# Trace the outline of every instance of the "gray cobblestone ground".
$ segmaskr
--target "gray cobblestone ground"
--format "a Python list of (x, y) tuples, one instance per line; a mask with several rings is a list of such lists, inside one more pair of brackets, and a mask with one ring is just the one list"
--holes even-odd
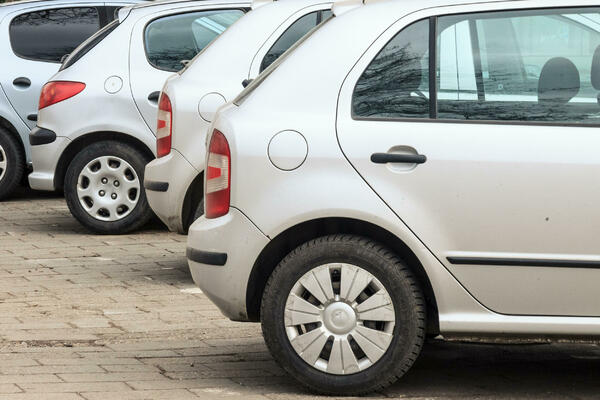
[[(70, 215), (64, 201), (59, 197), (23, 191), (14, 199), (0, 204), (0, 400), (49, 399), (69, 400), (154, 399), (218, 399), (241, 398), (251, 400), (314, 398), (281, 371), (267, 352), (257, 324), (238, 324), (224, 319), (218, 311), (193, 285), (184, 257), (185, 237), (168, 233), (157, 224), (139, 233), (123, 236), (94, 236), (84, 231)], [(502, 346), (435, 342), (429, 344), (423, 356), (405, 379), (377, 397), (422, 398), (600, 398), (600, 348), (594, 345), (536, 345)]]

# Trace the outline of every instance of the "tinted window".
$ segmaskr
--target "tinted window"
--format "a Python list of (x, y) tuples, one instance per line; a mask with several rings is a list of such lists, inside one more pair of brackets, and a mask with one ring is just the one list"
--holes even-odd
[(104, 8), (106, 9), (106, 11), (107, 23), (108, 23), (114, 20), (118, 19), (118, 13), (122, 6), (108, 6)]
[(353, 95), (352, 106), (354, 115), (358, 117), (393, 118), (429, 118), (429, 50), (429, 20), (422, 20), (411, 25), (400, 32), (387, 44), (366, 69), (358, 81)]
[(182, 62), (190, 60), (228, 27), (245, 13), (241, 10), (218, 10), (189, 13), (165, 17), (152, 21), (145, 29), (145, 44), (148, 61), (157, 68), (168, 71), (179, 71), (185, 66)]
[[(540, 121), (596, 124), (600, 122), (600, 107), (598, 100), (600, 89), (600, 9), (571, 9), (551, 11), (528, 11), (491, 13), (439, 18), (438, 41), (438, 117), (451, 119)], [(458, 49), (450, 41), (471, 44)], [(458, 77), (449, 84), (451, 75)]]
[(300, 18), (291, 25), (278, 39), (269, 50), (261, 62), (260, 73), (269, 66), (295, 43), (323, 21), (332, 16), (332, 12), (329, 10), (323, 10), (310, 13)]
[(91, 7), (82, 7), (80, 8), (70, 8), (43, 10), (19, 15), (12, 20), (10, 26), (10, 38), (12, 47), (15, 54), (24, 58), (41, 61), (60, 62), (63, 57), (71, 52), (81, 43), (97, 31), (100, 27), (98, 9)]

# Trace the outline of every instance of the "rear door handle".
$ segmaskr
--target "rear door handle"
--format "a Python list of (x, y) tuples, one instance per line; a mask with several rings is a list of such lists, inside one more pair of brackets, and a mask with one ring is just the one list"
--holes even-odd
[(31, 80), (25, 77), (18, 77), (13, 81), (13, 85), (19, 88), (24, 88), (22, 89), (29, 88), (31, 85)]
[(417, 154), (409, 154), (387, 153), (375, 153), (371, 155), (371, 162), (378, 164), (396, 163), (419, 164), (423, 164), (427, 161), (427, 157), (425, 155)]
[(151, 93), (148, 95), (148, 100), (152, 102), (158, 102), (160, 95), (161, 92), (160, 91), (156, 91)]

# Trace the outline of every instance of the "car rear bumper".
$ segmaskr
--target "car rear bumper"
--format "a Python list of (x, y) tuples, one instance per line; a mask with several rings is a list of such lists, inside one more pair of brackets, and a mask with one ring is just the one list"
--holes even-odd
[(188, 236), (188, 248), (187, 252), (190, 271), (195, 282), (201, 289), (219, 308), (225, 316), (237, 321), (247, 321), (246, 295), (249, 278), (255, 261), (261, 252), (270, 241), (242, 212), (232, 207), (228, 215), (215, 219), (208, 219), (201, 217), (190, 228)]
[(45, 144), (40, 144), (32, 145), (31, 149), (33, 169), (32, 173), (28, 177), (29, 183), (32, 189), (48, 191), (53, 191), (57, 189), (55, 183), (55, 174), (58, 161), (63, 152), (71, 141), (65, 137), (55, 137), (53, 141)]
[(172, 231), (183, 233), (184, 231), (183, 210), (185, 197), (192, 182), (198, 176), (199, 172), (177, 151), (173, 149), (169, 155), (154, 160), (146, 166), (144, 178), (144, 187), (146, 191), (146, 195), (150, 206), (155, 213), (167, 226)]

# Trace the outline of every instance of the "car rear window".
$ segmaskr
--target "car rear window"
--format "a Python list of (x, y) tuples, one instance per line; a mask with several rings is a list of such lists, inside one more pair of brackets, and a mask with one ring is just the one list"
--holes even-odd
[(18, 15), (11, 21), (9, 31), (10, 40), (13, 51), (19, 57), (36, 61), (41, 61), (59, 63), (65, 55), (70, 53), (80, 44), (100, 29), (100, 21), (98, 8), (92, 7), (74, 7), (34, 11)]

